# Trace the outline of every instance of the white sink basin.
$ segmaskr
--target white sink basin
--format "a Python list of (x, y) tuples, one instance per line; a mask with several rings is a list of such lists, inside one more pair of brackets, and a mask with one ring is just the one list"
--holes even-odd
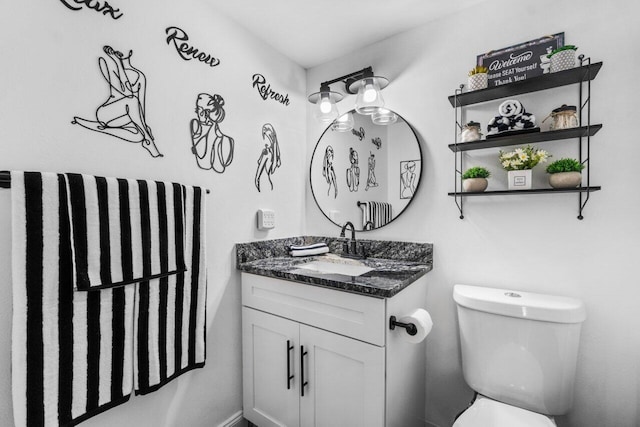
[(342, 263), (322, 261), (316, 260), (297, 266), (298, 268), (303, 269), (310, 270), (317, 273), (328, 274), (340, 274), (350, 276), (359, 276), (373, 270), (374, 269), (363, 265), (346, 264)]

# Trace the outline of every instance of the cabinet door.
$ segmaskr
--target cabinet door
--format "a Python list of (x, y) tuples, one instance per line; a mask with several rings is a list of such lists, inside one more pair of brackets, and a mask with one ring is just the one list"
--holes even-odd
[(299, 324), (289, 320), (248, 308), (243, 307), (243, 402), (245, 418), (261, 427), (276, 426), (299, 426), (299, 390), (297, 373), (299, 368)]
[(385, 374), (385, 357), (384, 348), (304, 325), (300, 325), (301, 350), (307, 353), (302, 357), (303, 380), (309, 383), (303, 388), (304, 396), (300, 396), (300, 426), (305, 427), (369, 427), (384, 426), (385, 412), (384, 386)]

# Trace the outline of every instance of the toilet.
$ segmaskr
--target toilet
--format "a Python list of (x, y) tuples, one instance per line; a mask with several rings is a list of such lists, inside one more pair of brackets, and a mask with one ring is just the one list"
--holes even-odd
[(581, 325), (586, 318), (584, 304), (579, 300), (565, 297), (466, 285), (454, 285), (453, 296), (457, 308), (463, 372), (466, 383), (478, 393), (476, 399), (456, 420), (452, 427), (548, 427), (556, 425), (553, 416), (566, 414), (572, 405), (574, 384)]

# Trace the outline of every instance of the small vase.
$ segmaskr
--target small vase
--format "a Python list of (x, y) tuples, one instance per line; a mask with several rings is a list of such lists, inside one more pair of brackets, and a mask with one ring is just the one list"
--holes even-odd
[(522, 190), (531, 189), (532, 173), (531, 168), (526, 170), (520, 170), (508, 171), (508, 190)]
[(550, 59), (550, 72), (552, 73), (565, 70), (570, 69), (575, 67), (576, 59), (575, 50), (571, 49), (567, 49), (558, 52), (552, 55)]
[(581, 184), (581, 172), (558, 172), (560, 173), (549, 174), (549, 182), (552, 188), (575, 188)]
[(488, 88), (488, 73), (478, 73), (472, 75), (468, 77), (468, 87), (469, 91), (473, 91)]
[(486, 178), (467, 178), (462, 181), (462, 187), (465, 192), (481, 192), (485, 191), (488, 185), (488, 182)]

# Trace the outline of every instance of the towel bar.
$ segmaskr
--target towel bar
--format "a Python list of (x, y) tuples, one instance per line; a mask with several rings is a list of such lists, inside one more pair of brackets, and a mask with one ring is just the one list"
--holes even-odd
[[(0, 188), (11, 188), (11, 176), (9, 171), (0, 171)], [(211, 190), (207, 189), (206, 188), (206, 193), (209, 194)]]

